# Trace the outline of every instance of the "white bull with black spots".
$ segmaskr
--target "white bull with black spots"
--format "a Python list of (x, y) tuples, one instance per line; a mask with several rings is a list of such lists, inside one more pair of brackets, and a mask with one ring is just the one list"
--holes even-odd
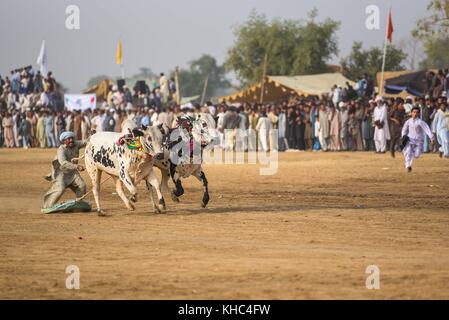
[[(105, 132), (94, 133), (90, 138), (85, 149), (85, 159), (86, 169), (92, 180), (93, 188), (93, 193), (99, 214), (102, 213), (100, 202), (100, 184), (102, 172), (106, 173), (113, 177), (116, 185), (116, 192), (123, 201), (129, 210), (134, 210), (134, 204), (137, 200), (137, 190), (136, 186), (143, 180), (146, 182), (147, 188), (150, 193), (153, 207), (156, 212), (160, 212), (165, 209), (165, 202), (160, 189), (159, 182), (153, 170), (154, 159), (159, 156), (163, 150), (161, 145), (163, 136), (160, 130), (155, 127), (150, 127), (139, 132), (143, 135), (135, 138), (140, 142), (140, 150), (128, 148), (127, 144), (121, 144), (117, 143), (124, 135), (121, 133)], [(153, 186), (156, 190), (158, 198), (158, 203), (155, 203), (152, 191)], [(126, 196), (123, 189), (124, 184), (132, 196), (128, 199)]]
[(184, 128), (179, 127), (174, 129), (171, 133), (165, 135), (164, 142), (164, 159), (155, 160), (154, 164), (161, 170), (162, 176), (162, 189), (168, 189), (168, 177), (171, 177), (176, 189), (171, 191), (171, 196), (174, 202), (179, 202), (179, 198), (184, 194), (184, 189), (181, 182), (181, 178), (187, 178), (191, 176), (195, 177), (202, 183), (204, 190), (201, 204), (202, 208), (206, 207), (210, 199), (208, 189), (208, 181), (202, 167), (202, 150), (212, 142), (213, 138), (209, 131), (208, 122), (198, 117), (191, 122), (190, 133)]
[[(178, 151), (183, 149), (189, 153), (190, 144), (189, 135), (201, 150), (210, 144), (214, 138), (210, 129), (214, 129), (215, 125), (206, 114), (198, 114), (192, 122), (191, 135), (182, 130), (177, 132), (178, 127), (170, 131), (168, 127), (161, 125), (157, 126), (164, 137), (163, 149), (164, 149), (163, 158), (154, 159), (154, 166), (160, 169), (162, 178), (161, 183), (161, 190), (164, 192), (170, 192), (168, 185), (168, 181), (170, 177), (175, 185), (175, 189), (171, 191), (172, 201), (179, 202), (179, 197), (185, 193), (181, 182), (181, 178), (187, 178), (193, 175), (203, 184), (204, 191), (201, 206), (206, 207), (210, 199), (208, 191), (208, 182), (201, 164), (201, 154), (196, 154), (195, 161), (188, 155), (186, 156), (178, 155)], [(121, 132), (126, 133), (136, 127), (135, 123), (128, 122), (126, 127)]]

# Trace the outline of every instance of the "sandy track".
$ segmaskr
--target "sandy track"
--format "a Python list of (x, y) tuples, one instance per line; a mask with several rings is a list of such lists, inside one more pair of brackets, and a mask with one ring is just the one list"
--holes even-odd
[[(140, 194), (136, 212), (128, 212), (114, 191), (113, 182), (105, 183), (102, 202), (110, 217), (100, 218), (93, 214), (42, 215), (39, 211), (43, 194), (50, 184), (42, 179), (56, 150), (0, 150), (0, 298), (64, 299), (97, 298), (174, 299), (233, 299), (418, 298), (449, 299), (449, 162), (434, 155), (425, 155), (417, 161), (412, 175), (405, 172), (401, 154), (397, 159), (371, 153), (281, 153), (278, 174), (271, 176), (259, 176), (259, 165), (208, 165), (205, 170), (210, 184), (211, 202), (207, 209), (200, 209), (202, 193), (200, 183), (192, 177), (184, 182), (186, 193), (180, 204), (174, 204), (167, 195), (168, 214), (154, 215), (142, 184), (139, 188)], [(65, 289), (65, 267), (74, 264), (81, 269), (81, 290)], [(369, 265), (377, 265), (381, 272), (381, 290), (367, 290), (365, 268)], [(72, 199), (73, 195), (69, 190), (63, 199)], [(89, 187), (90, 181), (83, 172)]]

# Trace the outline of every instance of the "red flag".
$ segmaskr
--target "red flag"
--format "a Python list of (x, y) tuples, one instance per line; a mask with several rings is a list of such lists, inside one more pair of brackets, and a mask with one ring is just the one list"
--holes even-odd
[(390, 8), (389, 13), (387, 28), (387, 38), (390, 43), (392, 42), (392, 35), (394, 30), (393, 27), (391, 14), (391, 10)]

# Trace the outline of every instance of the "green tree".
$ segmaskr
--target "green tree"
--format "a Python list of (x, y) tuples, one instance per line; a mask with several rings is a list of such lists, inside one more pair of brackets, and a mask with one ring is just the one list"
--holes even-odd
[(447, 37), (449, 30), (449, 0), (430, 0), (426, 10), (431, 13), (430, 16), (427, 16), (417, 21), (417, 27), (412, 31), (412, 35), (417, 38), (424, 40), (431, 38), (436, 38)]
[(87, 83), (87, 87), (89, 88), (96, 85), (102, 81), (103, 80), (108, 79), (111, 77), (104, 75), (100, 75), (93, 77), (89, 79)]
[(436, 68), (447, 68), (449, 65), (449, 56), (447, 53), (449, 49), (449, 0), (431, 0), (427, 6), (427, 10), (431, 14), (417, 21), (417, 27), (412, 31), (412, 35), (418, 40), (422, 41), (424, 50), (426, 57), (420, 64), (420, 67), (425, 69)]
[(326, 61), (338, 53), (337, 42), (335, 34), (339, 26), (339, 22), (328, 19), (320, 23), (316, 22), (317, 10), (310, 11), (307, 21), (299, 20), (287, 20), (275, 19), (270, 22), (264, 14), (259, 14), (253, 10), (246, 22), (234, 29), (235, 40), (234, 45), (229, 49), (225, 64), (228, 69), (234, 71), (238, 79), (245, 85), (258, 81), (262, 78), (264, 59), (267, 54), (267, 75), (293, 75), (318, 73), (327, 71)]
[[(374, 47), (367, 50), (362, 50), (362, 42), (354, 42), (351, 53), (346, 58), (342, 59), (341, 63), (343, 70), (343, 74), (350, 79), (356, 80), (358, 76), (361, 76), (365, 73), (375, 78), (377, 72), (381, 71), (383, 55), (383, 49)], [(387, 48), (385, 64), (385, 71), (394, 71), (403, 70), (402, 62), (406, 58), (406, 54), (401, 50), (392, 45), (387, 45)]]
[(424, 44), (424, 50), (426, 57), (420, 64), (421, 69), (441, 69), (449, 67), (449, 37), (444, 37), (442, 38), (428, 39)]
[[(183, 97), (198, 95), (202, 94), (205, 80), (208, 76), (208, 84), (205, 97), (209, 98), (230, 87), (230, 83), (226, 78), (225, 68), (223, 66), (219, 66), (215, 58), (204, 53), (200, 58), (194, 60), (189, 63), (189, 69), (180, 69), (180, 81), (181, 93)], [(172, 77), (174, 77), (174, 73), (172, 73)]]

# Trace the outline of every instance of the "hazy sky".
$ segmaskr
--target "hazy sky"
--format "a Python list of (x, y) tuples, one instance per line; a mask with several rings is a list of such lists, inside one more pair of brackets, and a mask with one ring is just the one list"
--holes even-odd
[[(120, 75), (120, 69), (116, 64), (116, 49), (118, 38), (123, 40), (123, 61), (127, 75), (135, 74), (140, 66), (150, 67), (155, 73), (168, 72), (176, 66), (185, 67), (189, 62), (205, 53), (213, 55), (221, 64), (224, 60), (227, 50), (234, 42), (233, 26), (243, 23), (253, 8), (271, 18), (276, 17), (294, 19), (306, 18), (309, 11), (315, 7), (319, 10), (318, 21), (329, 17), (342, 22), (338, 32), (339, 54), (331, 60), (335, 63), (348, 54), (354, 41), (363, 41), (365, 47), (382, 46), (385, 33), (386, 15), (388, 4), (392, 4), (394, 32), (393, 41), (408, 38), (418, 18), (425, 16), (428, 0), (308, 0), (227, 0), (223, 1), (211, 0), (120, 0), (0, 0), (0, 74), (4, 75), (14, 68), (32, 64), (36, 70), (36, 61), (42, 40), (46, 39), (49, 65), (56, 78), (74, 93), (84, 89), (89, 78), (103, 73), (115, 78)], [(381, 13), (380, 30), (367, 30), (365, 26), (365, 8), (369, 5), (378, 5)], [(73, 5), (80, 7), (80, 30), (68, 30), (65, 26), (67, 5)]]

